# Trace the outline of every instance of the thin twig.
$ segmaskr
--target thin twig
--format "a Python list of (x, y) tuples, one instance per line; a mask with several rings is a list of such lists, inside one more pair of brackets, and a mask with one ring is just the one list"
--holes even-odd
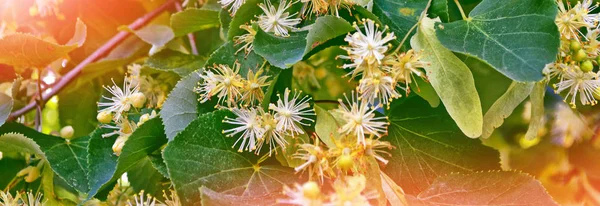
[[(119, 44), (127, 38), (132, 33), (127, 31), (121, 31), (114, 36), (94, 52), (61, 78), (57, 83), (53, 85), (52, 90), (42, 95), (41, 101), (46, 102), (53, 96), (57, 94), (76, 78), (87, 65), (96, 61), (107, 54)], [(148, 13), (134, 21), (134, 22), (127, 27), (132, 30), (136, 30), (142, 27), (155, 17), (170, 7), (176, 0), (169, 0), (158, 8)], [(9, 116), (9, 120), (13, 120), (18, 117), (30, 111), (36, 107), (36, 102), (32, 102), (16, 111)]]
[(43, 92), (41, 87), (42, 81), (42, 69), (38, 69), (37, 89), (37, 93), (35, 102), (37, 107), (36, 108), (35, 122), (35, 126), (34, 128), (39, 132), (41, 132), (42, 128), (42, 110), (44, 103), (42, 100), (42, 96)]
[[(187, 36), (189, 40), (191, 50), (193, 55), (198, 55), (198, 51), (196, 45), (195, 37), (194, 37), (193, 33), (188, 33)], [(178, 12), (181, 12), (183, 9), (180, 3), (175, 3), (175, 7)]]
[(322, 103), (335, 104), (339, 104), (339, 101), (335, 100), (314, 100), (314, 102), (318, 104)]
[(469, 18), (466, 16), (462, 7), (458, 0), (454, 0), (454, 1), (458, 8), (460, 12), (463, 19), (466, 20)]
[(433, 0), (429, 0), (426, 6), (426, 7), (421, 14), (418, 21), (415, 24), (408, 32), (404, 37), (398, 46), (393, 53), (397, 53), (403, 45), (410, 35), (417, 27), (421, 22), (424, 17), (425, 17), (428, 10), (431, 5), (432, 1)]

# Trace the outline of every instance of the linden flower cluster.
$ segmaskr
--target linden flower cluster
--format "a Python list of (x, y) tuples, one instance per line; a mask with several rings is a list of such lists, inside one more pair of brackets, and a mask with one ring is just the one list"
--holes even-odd
[[(379, 107), (383, 105), (389, 105), (392, 100), (401, 97), (396, 88), (404, 89), (408, 94), (410, 91), (409, 84), (411, 83), (415, 75), (425, 78), (425, 74), (420, 69), (428, 64), (420, 60), (419, 54), (410, 49), (407, 53), (385, 55), (391, 46), (390, 41), (396, 39), (393, 32), (384, 35), (388, 28), (386, 27), (380, 31), (378, 26), (373, 20), (367, 19), (363, 19), (364, 31), (360, 29), (358, 25), (354, 23), (355, 32), (346, 36), (344, 40), (350, 44), (341, 48), (347, 51), (348, 55), (340, 55), (339, 58), (350, 60), (351, 63), (342, 65), (342, 68), (351, 70), (347, 75), (353, 79), (362, 74), (357, 90), (360, 95), (360, 99), (364, 99), (369, 104)], [(405, 82), (405, 87), (400, 86), (397, 82)]]
[(271, 103), (269, 106), (269, 111), (264, 111), (261, 107), (239, 108), (232, 108), (232, 112), (238, 117), (234, 118), (227, 117), (222, 121), (236, 127), (222, 131), (229, 137), (240, 135), (239, 139), (234, 144), (234, 146), (240, 143), (239, 152), (246, 151), (254, 151), (259, 154), (264, 144), (267, 144), (269, 148), (269, 155), (276, 151), (278, 145), (283, 151), (289, 143), (286, 139), (286, 136), (294, 137), (300, 134), (304, 134), (304, 130), (300, 126), (308, 126), (310, 122), (315, 122), (309, 116), (315, 116), (314, 110), (310, 106), (308, 102), (310, 98), (306, 96), (301, 98), (301, 92), (296, 92), (290, 97), (291, 92), (287, 87), (282, 98), (279, 94), (279, 98), (276, 104)]
[(301, 2), (305, 4), (305, 8), (308, 8), (304, 11), (306, 16), (309, 12), (313, 14), (318, 15), (330, 14), (335, 15), (339, 17), (339, 9), (342, 8), (349, 8), (355, 4), (356, 3), (352, 0), (301, 0)]
[(46, 201), (42, 201), (42, 198), (43, 194), (39, 193), (35, 193), (35, 194), (30, 191), (26, 193), (21, 193), (17, 192), (15, 196), (14, 196), (9, 192), (0, 191), (0, 205), (13, 206), (23, 205), (32, 206), (39, 206), (46, 205)]
[(299, 145), (298, 152), (292, 156), (305, 162), (294, 169), (298, 172), (307, 170), (311, 179), (319, 178), (322, 183), (325, 178), (335, 178), (341, 175), (350, 173), (357, 174), (364, 174), (368, 167), (368, 162), (373, 158), (384, 164), (389, 162), (384, 156), (392, 156), (386, 151), (394, 148), (389, 142), (381, 141), (373, 135), (365, 141), (364, 145), (356, 143), (356, 135), (344, 135), (338, 138), (332, 138), (336, 147), (327, 148), (327, 146), (321, 144), (317, 137), (313, 144), (306, 143)]
[(287, 196), (287, 199), (281, 199), (277, 200), (278, 203), (294, 205), (313, 206), (321, 206), (358, 205), (370, 205), (369, 200), (378, 198), (379, 194), (375, 191), (366, 191), (366, 178), (362, 175), (357, 175), (355, 176), (351, 176), (341, 177), (335, 180), (333, 184), (333, 192), (326, 195), (323, 194), (317, 183), (310, 181), (305, 183), (301, 186), (297, 184), (292, 188), (284, 187), (283, 193)]
[(223, 131), (228, 137), (239, 136), (238, 140), (234, 143), (234, 147), (239, 144), (239, 151), (254, 151), (258, 155), (265, 144), (269, 146), (269, 155), (276, 151), (278, 146), (284, 149), (288, 143), (285, 137), (289, 136), (294, 137), (305, 132), (300, 126), (306, 126), (315, 121), (308, 117), (315, 116), (314, 110), (309, 106), (310, 97), (301, 95), (301, 92), (293, 92), (286, 88), (282, 97), (279, 93), (277, 104), (270, 103), (267, 112), (259, 105), (263, 100), (265, 95), (263, 88), (271, 83), (268, 80), (269, 76), (263, 75), (263, 70), (259, 69), (255, 74), (252, 70), (248, 70), (247, 78), (243, 79), (239, 73), (240, 64), (236, 63), (232, 69), (227, 65), (214, 65), (213, 70), (206, 69), (199, 75), (201, 80), (195, 90), (200, 95), (199, 102), (205, 103), (215, 96), (218, 98), (216, 107), (222, 107), (230, 110), (235, 114), (235, 118), (226, 117), (223, 121), (234, 127)]
[[(145, 108), (151, 108), (146, 103), (148, 100), (145, 94), (140, 91), (141, 82), (146, 80), (139, 78), (139, 68), (135, 68), (139, 66), (134, 65), (129, 68), (131, 76), (125, 76), (123, 82), (123, 86), (119, 88), (113, 79), (113, 85), (104, 87), (111, 95), (110, 97), (102, 96), (103, 101), (98, 103), (99, 111), (98, 110), (97, 120), (104, 125), (100, 127), (114, 131), (102, 135), (102, 137), (110, 137), (115, 135), (119, 135), (112, 147), (114, 153), (118, 156), (129, 137), (141, 124), (157, 116), (156, 111), (152, 110), (151, 112), (142, 114), (140, 109)], [(137, 123), (128, 117), (132, 114), (139, 114), (141, 115)], [(138, 74), (134, 72), (138, 70)]]
[[(557, 83), (553, 85), (556, 93), (562, 93), (566, 91), (565, 102), (569, 102), (572, 108), (576, 107), (577, 96), (582, 105), (595, 105), (600, 97), (600, 82), (598, 70), (598, 66), (600, 62), (600, 41), (597, 40), (600, 33), (598, 29), (600, 18), (599, 14), (590, 14), (590, 12), (597, 8), (599, 4), (593, 4), (591, 0), (586, 0), (579, 2), (572, 8), (567, 4), (567, 8), (560, 0), (558, 0), (559, 12), (555, 21), (559, 29), (561, 36), (561, 45), (559, 55), (556, 62), (547, 65), (543, 72), (547, 76), (547, 80), (556, 79)], [(581, 32), (585, 27), (586, 33)]]

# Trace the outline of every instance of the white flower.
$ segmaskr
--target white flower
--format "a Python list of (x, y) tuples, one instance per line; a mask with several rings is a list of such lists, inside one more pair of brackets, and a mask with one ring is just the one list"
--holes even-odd
[(225, 103), (229, 107), (235, 106), (239, 97), (242, 95), (240, 91), (244, 86), (242, 77), (238, 74), (240, 67), (239, 63), (235, 63), (233, 69), (226, 65), (215, 65), (214, 69), (216, 70), (216, 74), (209, 70), (205, 70), (203, 74), (198, 74), (202, 80), (194, 90), (201, 95), (199, 101), (203, 103), (211, 99), (212, 96), (216, 95), (218, 98), (218, 104), (222, 104)]
[(146, 195), (146, 198), (144, 198), (144, 192), (143, 190), (138, 194), (134, 195), (135, 204), (134, 202), (133, 205), (131, 201), (128, 201), (128, 205), (131, 206), (155, 206), (156, 204), (156, 200), (149, 194)]
[[(385, 53), (389, 47), (388, 42), (395, 39), (394, 33), (392, 32), (383, 37), (383, 35), (387, 29), (387, 25), (383, 31), (378, 31), (379, 26), (375, 24), (373, 20), (366, 19), (364, 25), (364, 33), (355, 23), (353, 25), (357, 32), (347, 35), (344, 40), (349, 43), (349, 47), (341, 47), (348, 52), (348, 56), (341, 55), (340, 58), (353, 60), (353, 64), (344, 64), (343, 68), (359, 68), (363, 63), (367, 63), (369, 65), (376, 63), (380, 64), (382, 59), (385, 57)], [(352, 74), (353, 77), (358, 75), (359, 71), (357, 71)]]
[(266, 75), (262, 75), (263, 70), (261, 69), (255, 73), (250, 69), (247, 74), (247, 79), (244, 83), (243, 92), (241, 99), (242, 103), (247, 106), (250, 105), (254, 105), (263, 101), (264, 96), (264, 92), (262, 88), (271, 84), (266, 80), (270, 77)]
[(261, 3), (259, 6), (264, 12), (264, 14), (258, 17), (258, 23), (261, 29), (267, 32), (274, 32), (275, 35), (280, 36), (289, 36), (288, 31), (292, 29), (301, 22), (301, 18), (291, 18), (298, 14), (296, 13), (290, 15), (289, 12), (284, 12), (291, 7), (292, 3), (291, 1), (289, 2), (286, 0), (281, 1), (277, 9), (271, 4), (270, 0), (265, 0), (266, 5)]
[(555, 77), (556, 77), (560, 80), (558, 81), (563, 81), (563, 75), (568, 71), (572, 69), (569, 65), (562, 63), (550, 63), (549, 65), (548, 63), (542, 71), (545, 76), (546, 74), (547, 79), (549, 80)]
[(409, 84), (411, 84), (415, 77), (413, 75), (425, 78), (425, 73), (418, 68), (423, 68), (429, 65), (429, 63), (420, 60), (421, 58), (420, 54), (415, 52), (411, 49), (405, 53), (389, 55), (384, 58), (383, 63), (384, 66), (383, 69), (390, 74), (391, 77), (396, 81), (405, 83), (405, 87), (406, 93), (410, 93), (410, 89)]
[(301, 92), (296, 92), (290, 100), (290, 90), (286, 88), (282, 99), (278, 93), (279, 98), (276, 105), (272, 103), (269, 105), (269, 109), (275, 111), (276, 113), (274, 117), (277, 121), (277, 130), (294, 136), (297, 134), (304, 134), (304, 132), (299, 125), (303, 125), (307, 126), (311, 124), (306, 123), (306, 121), (314, 122), (314, 120), (306, 116), (315, 116), (314, 110), (310, 108), (308, 101), (312, 98), (305, 96), (299, 100)]
[(257, 144), (259, 140), (264, 134), (264, 130), (261, 126), (260, 118), (256, 109), (252, 108), (247, 109), (242, 109), (234, 108), (231, 110), (237, 117), (234, 119), (227, 117), (222, 122), (234, 125), (235, 127), (231, 129), (223, 130), (224, 134), (229, 137), (234, 137), (232, 136), (242, 133), (238, 139), (234, 144), (235, 147), (241, 140), (241, 143), (238, 151), (241, 152), (245, 150), (248, 151), (252, 151), (256, 149)]
[(559, 13), (554, 21), (558, 27), (559, 31), (564, 38), (569, 39), (574, 39), (572, 38), (578, 39), (578, 34), (580, 33), (579, 28), (583, 27), (587, 27), (590, 25), (585, 22), (579, 19), (573, 10), (568, 9), (564, 7), (562, 0), (558, 0)]
[[(113, 118), (114, 122), (120, 122), (123, 112), (126, 112), (130, 110), (132, 106), (132, 95), (139, 93), (139, 85), (132, 86), (126, 79), (123, 84), (123, 89), (119, 88), (112, 79), (113, 85), (109, 86), (103, 86), (109, 93), (113, 95), (113, 96), (109, 98), (102, 96), (103, 99), (107, 100), (107, 102), (99, 102), (98, 105), (102, 109), (98, 112), (103, 112), (107, 111), (115, 114)], [(127, 77), (124, 78), (127, 79)]]
[(298, 159), (305, 161), (303, 164), (298, 166), (294, 168), (296, 172), (302, 171), (308, 168), (309, 170), (309, 175), (311, 178), (315, 175), (323, 182), (325, 177), (331, 177), (335, 176), (335, 172), (332, 169), (329, 162), (328, 157), (327, 151), (323, 149), (320, 145), (318, 138), (316, 138), (313, 144), (305, 143), (298, 146), (299, 147), (297, 151), (292, 157)]
[(231, 16), (235, 15), (235, 14), (240, 7), (245, 3), (245, 0), (219, 0), (218, 3), (220, 3), (224, 9), (225, 8), (231, 6), (229, 10), (228, 10), (231, 14)]
[(285, 139), (282, 133), (276, 129), (277, 122), (273, 115), (267, 112), (263, 112), (262, 109), (258, 109), (261, 114), (261, 127), (264, 131), (263, 136), (259, 140), (257, 144), (256, 154), (259, 154), (261, 150), (263, 145), (266, 144), (269, 146), (269, 156), (276, 151), (276, 147), (279, 146), (283, 149), (285, 149), (288, 143)]
[(356, 97), (353, 91), (350, 101), (346, 95), (346, 101), (348, 105), (340, 99), (338, 100), (340, 105), (339, 108), (334, 111), (342, 115), (343, 119), (342, 120), (347, 122), (339, 129), (340, 133), (357, 135), (358, 143), (366, 146), (365, 135), (370, 134), (380, 137), (387, 133), (387, 125), (389, 124), (386, 116), (378, 117), (375, 116), (375, 111), (378, 107), (370, 109), (367, 103)]
[(583, 72), (579, 69), (575, 69), (564, 72), (563, 78), (565, 79), (554, 85), (558, 94), (565, 90), (569, 90), (565, 97), (565, 101), (571, 98), (570, 103), (571, 107), (576, 107), (576, 99), (579, 92), (580, 102), (584, 105), (595, 105), (597, 102), (594, 97), (593, 94), (596, 89), (600, 87), (600, 80), (598, 80), (598, 74), (591, 72)]
[(233, 39), (235, 46), (242, 44), (244, 44), (234, 53), (236, 54), (241, 51), (243, 50), (245, 52), (246, 56), (252, 51), (253, 47), (253, 42), (255, 38), (257, 31), (254, 30), (251, 25), (241, 25), (240, 28), (248, 32), (248, 33), (239, 36), (235, 36)]
[(365, 99), (367, 103), (373, 105), (377, 102), (380, 107), (383, 105), (388, 105), (392, 100), (401, 96), (395, 89), (396, 85), (396, 81), (392, 77), (388, 76), (381, 72), (377, 72), (364, 78), (359, 81), (358, 91), (361, 95), (361, 98)]
[(593, 4), (593, 0), (583, 0), (583, 2), (579, 1), (573, 9), (572, 9), (577, 17), (581, 19), (581, 20), (589, 25), (586, 27), (592, 27), (596, 26), (596, 23), (600, 20), (598, 14), (590, 14), (590, 11), (591, 12), (597, 8), (598, 8), (598, 4)]
[(583, 139), (584, 135), (588, 134), (592, 131), (589, 127), (583, 116), (575, 111), (564, 104), (556, 104), (555, 110), (553, 115), (554, 119), (551, 130), (552, 140), (551, 141), (564, 147), (569, 147), (575, 142)]

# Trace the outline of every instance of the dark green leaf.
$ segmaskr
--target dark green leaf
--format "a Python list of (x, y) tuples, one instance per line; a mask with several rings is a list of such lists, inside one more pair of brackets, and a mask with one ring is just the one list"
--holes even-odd
[(300, 32), (292, 32), (289, 37), (281, 37), (262, 31), (262, 29), (257, 29), (257, 33), (253, 44), (255, 52), (265, 58), (271, 64), (277, 67), (284, 69), (291, 67), (294, 64), (300, 61), (305, 53), (305, 47), (307, 47), (307, 38), (308, 32), (304, 31)]
[(430, 17), (433, 18), (439, 17), (442, 22), (448, 22), (450, 18), (449, 15), (448, 0), (432, 0), (431, 7), (430, 5), (429, 11)]
[(388, 164), (383, 170), (391, 178), (408, 194), (417, 194), (427, 188), (431, 182), (439, 176), (454, 172), (469, 173), (482, 170), (500, 169), (499, 164), (500, 160), (498, 152), (483, 145), (480, 140), (467, 138), (460, 130), (446, 112), (445, 107), (432, 108), (420, 98), (410, 98), (405, 101), (393, 102), (389, 117), (391, 124), (389, 128), (389, 135), (382, 139), (393, 144), (396, 148), (390, 151), (392, 155)]
[(153, 166), (149, 156), (140, 161), (127, 172), (127, 176), (130, 183), (134, 190), (138, 193), (142, 191), (155, 197), (162, 197), (164, 191), (168, 191), (169, 185), (168, 180), (160, 173)]
[(321, 16), (323, 17), (318, 17), (306, 37), (306, 41), (307, 41), (305, 50), (303, 54), (304, 55), (308, 54), (311, 50), (338, 36), (344, 35), (351, 31), (355, 30), (350, 23), (343, 19), (333, 16)]
[(542, 70), (546, 64), (555, 61), (559, 46), (559, 32), (554, 21), (557, 13), (557, 7), (554, 0), (510, 0), (506, 1), (484, 0), (470, 12), (468, 19), (449, 23), (445, 23), (440, 26), (436, 25), (437, 35), (441, 43), (446, 47), (454, 51), (471, 55), (484, 60), (493, 66), (497, 70), (506, 76), (517, 81), (537, 81), (542, 79)]
[(89, 154), (88, 159), (89, 164), (90, 188), (89, 197), (93, 197), (99, 192), (108, 189), (112, 189), (111, 186), (124, 173), (128, 171), (139, 162), (144, 160), (148, 155), (156, 151), (167, 142), (164, 131), (159, 118), (155, 118), (146, 122), (134, 131), (128, 139), (122, 149), (121, 155), (117, 157), (113, 154), (111, 149), (114, 142), (114, 137), (106, 138), (101, 137), (103, 130), (98, 130), (101, 132), (95, 132), (90, 142)]
[[(378, 16), (382, 23), (388, 26), (394, 33), (396, 37), (400, 40), (406, 36), (411, 28), (417, 23), (419, 17), (423, 11), (426, 7), (428, 2), (424, 0), (406, 0), (402, 1), (392, 0), (373, 0), (373, 13)], [(408, 40), (404, 43), (408, 45)]]
[(240, 153), (232, 147), (237, 138), (225, 137), (222, 133), (223, 128), (222, 121), (226, 115), (233, 115), (228, 111), (216, 111), (201, 116), (193, 122), (172, 141), (168, 145), (165, 149), (163, 155), (173, 184), (184, 205), (200, 205), (200, 188), (205, 187), (217, 192), (233, 195), (248, 197), (261, 196), (281, 191), (282, 183), (288, 184), (299, 180), (294, 174), (292, 169), (276, 165), (258, 165), (258, 156), (248, 152)]
[(15, 135), (3, 136), (0, 138), (11, 138), (0, 140), (0, 151), (25, 152), (40, 155), (47, 160), (55, 173), (69, 184), (80, 192), (88, 192), (87, 175), (87, 164), (86, 160), (88, 143), (89, 137), (80, 137), (69, 142), (59, 137), (43, 134), (25, 126), (17, 123), (10, 122), (0, 127), (0, 134), (17, 133), (22, 135)]
[[(92, 132), (96, 127), (97, 123), (96, 117), (97, 113), (97, 100), (100, 99), (100, 95), (101, 87), (94, 83), (89, 82), (75, 89), (66, 89), (58, 94), (59, 100), (58, 109), (60, 120), (60, 124), (64, 126), (71, 125), (74, 129), (74, 136), (76, 137), (85, 136)], [(74, 88), (77, 85), (73, 85)]]
[(201, 58), (197, 56), (185, 54), (176, 51), (170, 50), (164, 50), (150, 57), (146, 60), (145, 65), (157, 70), (166, 71), (172, 71), (176, 73), (182, 77), (186, 76), (192, 72), (199, 69), (204, 65), (205, 61)]
[(229, 28), (227, 35), (227, 40), (232, 41), (233, 37), (242, 35), (248, 32), (240, 28), (241, 25), (247, 24), (249, 25), (252, 20), (257, 19), (254, 17), (264, 13), (258, 6), (258, 4), (264, 2), (261, 0), (246, 0), (245, 2), (237, 11), (230, 23)]
[(177, 36), (182, 36), (186, 34), (210, 28), (215, 28), (220, 26), (219, 17), (219, 13), (218, 11), (199, 9), (192, 8), (173, 14), (171, 17), (171, 27), (176, 37)]

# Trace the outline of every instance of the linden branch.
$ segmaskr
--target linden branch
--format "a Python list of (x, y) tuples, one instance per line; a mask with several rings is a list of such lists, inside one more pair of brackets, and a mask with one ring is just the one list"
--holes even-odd
[[(196, 45), (195, 37), (194, 37), (193, 33), (188, 33), (187, 36), (189, 40), (191, 50), (192, 54), (197, 55), (198, 55), (198, 51)], [(183, 9), (180, 3), (176, 3), (175, 6), (176, 10), (179, 12), (183, 11)]]
[[(100, 47), (93, 53), (81, 62), (66, 74), (56, 83), (52, 86), (52, 90), (42, 95), (39, 101), (44, 102), (48, 101), (53, 96), (57, 94), (76, 78), (86, 66), (98, 60), (102, 57), (106, 55), (127, 38), (131, 33), (127, 31), (121, 31), (114, 36), (103, 45)], [(173, 3), (177, 2), (177, 0), (169, 0), (162, 5), (154, 10), (135, 20), (132, 24), (128, 25), (129, 29), (136, 30), (144, 26), (161, 13), (171, 7)], [(33, 100), (32, 102), (20, 109), (10, 114), (8, 120), (13, 120), (18, 117), (23, 115), (36, 107), (38, 102)]]

